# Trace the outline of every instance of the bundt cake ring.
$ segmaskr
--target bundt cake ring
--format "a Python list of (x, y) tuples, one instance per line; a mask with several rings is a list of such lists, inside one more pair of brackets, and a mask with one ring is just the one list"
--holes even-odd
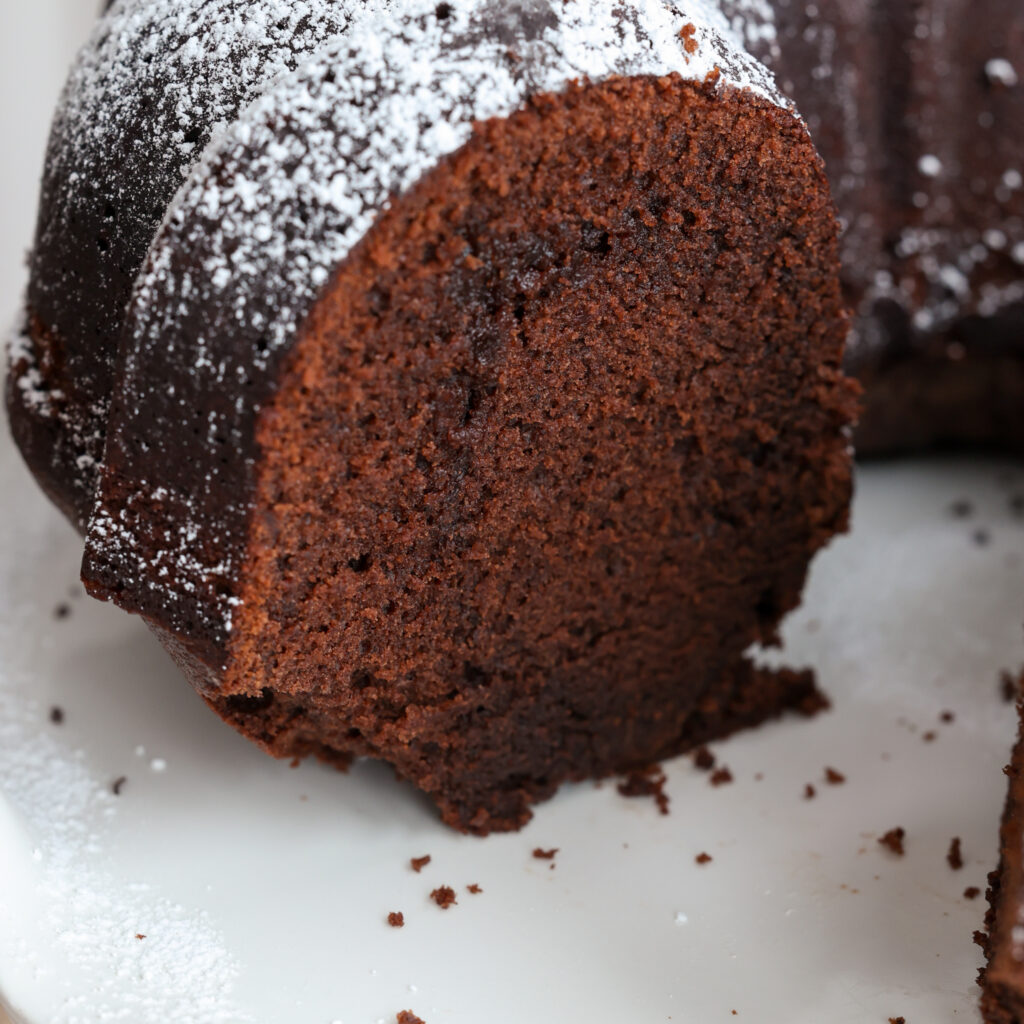
[(466, 0), (442, 4), (410, 0), (114, 0), (73, 69), (51, 134), (24, 323), (13, 344), (6, 399), (15, 439), (42, 487), (86, 535), (83, 577), (91, 593), (144, 616), (212, 708), (275, 756), (378, 757), (427, 793), (453, 827), (478, 833), (519, 827), (560, 782), (623, 771), (820, 699), (808, 674), (756, 672), (744, 657), (798, 602), (810, 557), (847, 523), (858, 378), (865, 391), (857, 443), (876, 454), (958, 439), (1016, 448), (1024, 436), (1024, 95), (1015, 72), (1024, 57), (1024, 14), (1014, 0), (908, 2), (743, 0)]

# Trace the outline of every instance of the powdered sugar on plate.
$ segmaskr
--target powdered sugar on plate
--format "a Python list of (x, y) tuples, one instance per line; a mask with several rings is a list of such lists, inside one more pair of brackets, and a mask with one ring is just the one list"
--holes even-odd
[[(95, 778), (87, 756), (74, 748), (67, 726), (44, 725), (65, 718), (51, 715), (29, 690), (40, 685), (38, 621), (47, 617), (30, 595), (47, 587), (24, 576), (26, 565), (45, 566), (53, 544), (53, 516), (27, 517), (22, 502), (11, 506), (0, 555), (0, 790), (0, 989), (12, 995), (34, 989), (34, 1003), (14, 1007), (31, 1020), (57, 1024), (235, 1024), (252, 1019), (238, 1007), (233, 992), (238, 967), (208, 915), (176, 904), (145, 881), (114, 877), (108, 868), (119, 811), (111, 786)], [(13, 470), (12, 454), (5, 441), (0, 474), (9, 479)]]

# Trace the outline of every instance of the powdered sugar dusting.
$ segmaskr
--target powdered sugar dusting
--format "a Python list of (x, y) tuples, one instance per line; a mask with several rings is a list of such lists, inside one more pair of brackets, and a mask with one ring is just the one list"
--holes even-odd
[(63, 95), (54, 133), (57, 144), (51, 147), (50, 160), (67, 161), (80, 178), (105, 147), (133, 147), (124, 131), (135, 122), (140, 95), (148, 91), (139, 82), (161, 82), (163, 95), (146, 104), (151, 120), (151, 135), (137, 144), (157, 147), (153, 161), (159, 166), (165, 146), (177, 157), (179, 176), (186, 174), (217, 127), (233, 121), (238, 109), (281, 75), (295, 68), (305, 56), (342, 31), (360, 0), (261, 0), (255, 3), (232, 0), (117, 0), (101, 21), (73, 67)]
[[(206, 524), (195, 510), (203, 505), (203, 492), (223, 480), (222, 451), (244, 449), (254, 410), (241, 399), (240, 381), (267, 376), (281, 351), (286, 351), (321, 287), (390, 201), (470, 139), (475, 121), (511, 115), (533, 94), (559, 92), (573, 81), (674, 73), (699, 82), (718, 72), (723, 83), (783, 104), (769, 73), (746, 53), (731, 21), (717, 4), (646, 0), (626, 6), (607, 0), (563, 4), (549, 0), (476, 0), (454, 5), (408, 0), (398, 13), (387, 3), (366, 3), (342, 36), (274, 85), (213, 141), (174, 201), (140, 277), (130, 310), (123, 380), (125, 419), (117, 433), (138, 433), (133, 414), (144, 407), (152, 417), (150, 386), (153, 359), (170, 350), (193, 366), (196, 395), (240, 396), (211, 410), (193, 464), (199, 473), (198, 487), (171, 489), (157, 504), (145, 496), (115, 508), (102, 492), (89, 531), (88, 558), (95, 567), (113, 561), (124, 584), (148, 591), (150, 601), (179, 620), (184, 616), (224, 635), (230, 627), (240, 539), (224, 539), (226, 515)], [(155, 536), (172, 563), (168, 575), (146, 559)], [(168, 396), (170, 411), (185, 399)], [(199, 330), (192, 318), (204, 310)]]
[(32, 345), (26, 332), (19, 327), (10, 333), (6, 347), (8, 364), (12, 370), (15, 386), (18, 390), (26, 407), (43, 417), (50, 417), (53, 413), (53, 404), (64, 397), (60, 392), (47, 387), (42, 373), (37, 363)]
[(1016, 86), (1019, 80), (1015, 67), (1007, 60), (1003, 58), (993, 58), (985, 64), (985, 74), (991, 82), (1010, 88)]
[(0, 910), (8, 922), (18, 921), (39, 933), (0, 934), (0, 975), (49, 972), (50, 1024), (168, 1024), (238, 1024), (251, 1019), (234, 1003), (233, 986), (239, 970), (207, 916), (172, 903), (141, 883), (127, 884), (110, 876), (104, 868), (107, 822), (117, 815), (116, 798), (92, 779), (82, 756), (39, 729), (46, 713), (13, 681), (11, 665), (0, 667), (0, 777), (4, 782), (0, 806), (0, 843), (4, 850), (4, 871), (0, 876)]
[[(253, 105), (210, 149), (173, 205), (135, 296), (137, 338), (148, 328), (144, 312), (154, 301), (172, 297), (230, 305), (239, 324), (249, 324), (252, 303), (267, 281), (285, 286), (293, 299), (267, 323), (256, 321), (276, 348), (290, 339), (313, 294), (367, 230), (391, 196), (401, 194), (438, 161), (468, 141), (474, 121), (509, 115), (532, 93), (560, 91), (569, 81), (588, 78), (596, 82), (613, 75), (680, 73), (699, 81), (717, 69), (727, 70), (729, 82), (781, 102), (765, 70), (725, 41), (726, 25), (714, 7), (696, 6), (697, 14), (658, 0), (646, 0), (627, 18), (615, 2), (574, 3), (556, 20), (554, 6), (541, 2), (519, 4), (524, 13), (549, 20), (536, 38), (516, 38), (522, 69), (508, 63), (509, 41), (484, 27), (497, 8), (494, 2), (464, 4), (443, 20), (436, 16), (434, 3), (406, 3), (400, 32), (392, 27), (396, 14), (369, 15), (341, 40)], [(204, 279), (174, 278), (168, 272), (175, 248), (182, 244), (202, 250)], [(196, 369), (215, 368), (206, 338), (197, 341)], [(697, 48), (691, 55), (680, 43), (680, 29), (693, 23)], [(510, 4), (508, 31), (523, 29)], [(253, 352), (255, 366), (266, 366), (266, 353)], [(212, 229), (216, 234), (206, 242), (197, 236)]]
[[(60, 340), (64, 355), (53, 369), (44, 355), (48, 341), (34, 342), (24, 320), (22, 341), (11, 364), (26, 413), (43, 425), (57, 479), (83, 515), (89, 507), (103, 450), (112, 369), (129, 289), (167, 205), (212, 136), (271, 82), (298, 66), (303, 58), (343, 31), (356, 0), (114, 0), (73, 65), (51, 131), (43, 184), (42, 210), (32, 260), (29, 305), (47, 333)], [(65, 369), (74, 385), (61, 394)]]

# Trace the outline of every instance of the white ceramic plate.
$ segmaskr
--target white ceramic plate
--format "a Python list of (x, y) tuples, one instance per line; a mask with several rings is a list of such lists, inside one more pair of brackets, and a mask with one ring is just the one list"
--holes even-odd
[[(1014, 715), (996, 691), (999, 671), (1024, 661), (1024, 525), (1011, 514), (1012, 472), (994, 463), (895, 464), (861, 470), (854, 532), (818, 559), (804, 609), (788, 621), (786, 660), (815, 665), (836, 709), (812, 722), (789, 720), (717, 745), (736, 781), (717, 788), (685, 758), (667, 765), (670, 815), (661, 817), (650, 800), (625, 800), (612, 784), (566, 787), (521, 834), (483, 840), (458, 836), (438, 824), (431, 806), (378, 765), (361, 765), (347, 776), (310, 764), (295, 770), (266, 758), (208, 713), (140, 622), (83, 597), (75, 582), (80, 543), (34, 488), (6, 439), (0, 447), (0, 493), (6, 494), (0, 561), (0, 991), (20, 1019), (33, 1023), (392, 1024), (398, 1010), (412, 1009), (429, 1024), (552, 1022), (726, 1022), (734, 1017), (764, 1024), (976, 1020), (974, 929), (981, 925), (985, 901), (962, 898), (992, 867)], [(907, 830), (905, 858), (890, 856), (875, 840), (895, 825)], [(441, 884), (456, 889), (458, 904), (443, 912), (428, 897)], [(951, 837), (961, 836), (966, 865), (954, 872), (945, 861)], [(969, 520), (951, 516), (950, 503), (967, 496), (976, 508)], [(826, 765), (847, 775), (843, 786), (823, 782)], [(559, 849), (552, 863), (532, 857), (536, 847)], [(426, 853), (433, 861), (418, 875), (408, 861)], [(403, 911), (405, 928), (387, 927), (388, 912)], [(990, 543), (980, 547), (971, 535), (984, 527)]]
[[(874, 1024), (902, 1014), (910, 1024), (977, 1021), (973, 932), (982, 923), (984, 901), (962, 898), (992, 867), (1014, 714), (996, 693), (998, 672), (1024, 663), (1024, 525), (1011, 514), (1012, 468), (992, 463), (939, 462), (871, 467), (861, 472), (854, 533), (818, 559), (805, 607), (787, 624), (787, 662), (814, 664), (836, 710), (812, 722), (789, 720), (717, 746), (736, 781), (716, 789), (684, 758), (667, 766), (671, 813), (661, 817), (650, 800), (624, 800), (612, 785), (567, 787), (521, 834), (472, 840), (445, 830), (425, 801), (379, 766), (361, 765), (346, 777), (310, 764), (295, 770), (267, 759), (208, 713), (139, 622), (85, 599), (75, 585), (80, 543), (39, 494), (0, 431), (0, 998), (27, 1024), (375, 1024), (409, 1008), (430, 1024), (613, 1024), (751, 1022), (758, 1024)], [(45, 128), (68, 56), (92, 16), (84, 0), (38, 0), (5, 8), (0, 44), (0, 137), (13, 142), (0, 156), (0, 296), (12, 309), (21, 283), (17, 260), (29, 234)], [(878, 847), (878, 834), (899, 824), (907, 831), (907, 854), (899, 860)], [(961, 836), (966, 866), (954, 873), (944, 859), (952, 836)], [(443, 912), (428, 897), (441, 884), (456, 888), (458, 904)], [(973, 517), (957, 520), (948, 507), (960, 497), (973, 500)], [(844, 786), (823, 783), (826, 765), (847, 774)], [(531, 855), (536, 847), (559, 849), (553, 867)], [(408, 860), (426, 853), (433, 862), (417, 875)], [(387, 927), (388, 911), (405, 913), (404, 929)], [(971, 535), (984, 527), (991, 541), (980, 547)], [(53, 705), (65, 711), (62, 725), (48, 720)]]

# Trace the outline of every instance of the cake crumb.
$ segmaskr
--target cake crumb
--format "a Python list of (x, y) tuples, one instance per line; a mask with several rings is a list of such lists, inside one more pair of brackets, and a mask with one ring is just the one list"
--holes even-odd
[(813, 673), (808, 671), (804, 673), (789, 673), (794, 676), (807, 675), (811, 688), (807, 695), (801, 699), (796, 709), (802, 716), (809, 718), (814, 717), (823, 712), (831, 709), (831, 702), (827, 696), (813, 684)]
[(111, 790), (114, 796), (120, 796), (123, 788), (127, 781), (127, 776), (121, 776), (115, 779), (111, 785)]
[(478, 884), (474, 883), (467, 886), (467, 891), (472, 894), (481, 894), (483, 891), (481, 887)]
[(937, 733), (933, 730), (929, 730), (922, 734), (922, 740), (927, 743), (930, 743), (935, 741), (937, 737)]
[(708, 853), (702, 852), (696, 856), (695, 860), (698, 865), (705, 865), (711, 862), (714, 859)]
[(904, 841), (906, 833), (902, 827), (896, 827), (886, 832), (883, 836), (878, 839), (878, 843), (897, 856), (903, 856), (905, 852)]
[(410, 865), (413, 871), (417, 873), (421, 873), (422, 869), (431, 863), (431, 855), (426, 855), (421, 857), (413, 858), (410, 861)]
[(693, 760), (696, 767), (703, 771), (711, 771), (715, 766), (716, 760), (715, 756), (707, 746), (700, 746), (693, 754)]
[(980, 888), (975, 886), (970, 886), (965, 889), (963, 895), (966, 900), (975, 900), (980, 894)]
[(553, 848), (546, 850), (538, 847), (533, 850), (532, 855), (535, 859), (546, 860), (553, 860), (559, 851), (559, 848)]
[(814, 799), (816, 795), (816, 791), (815, 787), (811, 784), (805, 784), (804, 795), (804, 800), (809, 800)]
[(136, 933), (135, 938), (140, 941), (144, 940), (148, 937), (144, 934), (140, 933)]
[(964, 865), (961, 848), (961, 841), (960, 837), (954, 837), (951, 841), (946, 859), (951, 869), (956, 870), (962, 869)]
[(906, 1024), (905, 1018), (902, 1016), (897, 1017), (889, 1017), (889, 1024)]
[(71, 607), (65, 603), (60, 603), (54, 608), (53, 615), (55, 619), (60, 620), (67, 619), (71, 614)]
[(832, 767), (825, 767), (825, 781), (830, 785), (843, 785), (846, 781), (846, 776)]
[(407, 1010), (403, 1010), (398, 1013), (396, 1020), (398, 1024), (425, 1024), (424, 1021), (411, 1011)]
[(730, 770), (727, 766), (723, 766), (714, 771), (711, 775), (710, 780), (710, 785), (716, 787), (734, 782), (733, 776)]
[(698, 44), (694, 36), (696, 32), (696, 28), (692, 23), (688, 23), (680, 30), (679, 35), (683, 40), (683, 47), (686, 54), (691, 55), (695, 53), (698, 48)]
[(628, 798), (649, 797), (653, 798), (661, 815), (668, 815), (670, 801), (668, 795), (664, 791), (667, 778), (660, 766), (654, 765), (647, 768), (630, 771), (624, 780), (618, 784), (617, 788), (620, 795)]
[(1004, 670), (1000, 673), (999, 686), (1001, 696), (1004, 702), (1011, 703), (1016, 700), (1020, 691), (1020, 677), (1015, 675), (1008, 670)]
[(404, 927), (404, 914), (401, 912), (390, 912), (387, 917), (387, 922), (391, 927), (398, 928)]
[(58, 706), (51, 706), (49, 713), (49, 718), (50, 722), (56, 725), (60, 725), (64, 723), (65, 719), (65, 714), (62, 708)]
[(451, 906), (457, 904), (456, 894), (452, 888), (448, 886), (440, 886), (431, 892), (430, 897), (441, 909), (446, 910)]
[(940, 720), (943, 724), (952, 724), (955, 720), (955, 712), (948, 710), (943, 710), (939, 716)]

